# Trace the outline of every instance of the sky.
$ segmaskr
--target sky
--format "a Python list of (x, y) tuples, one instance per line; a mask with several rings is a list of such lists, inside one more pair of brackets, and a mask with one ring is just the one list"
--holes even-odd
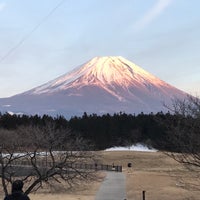
[(74, 68), (97, 56), (122, 56), (141, 67), (145, 70), (170, 84), (190, 94), (200, 96), (200, 1), (198, 0), (80, 0), (0, 0), (0, 98), (7, 97), (32, 89), (70, 71)]

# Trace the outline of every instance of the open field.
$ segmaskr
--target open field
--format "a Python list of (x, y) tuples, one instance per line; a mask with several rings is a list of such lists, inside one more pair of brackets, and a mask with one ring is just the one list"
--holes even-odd
[[(126, 151), (122, 152), (103, 152), (104, 162), (109, 163), (113, 163), (117, 165), (122, 165), (124, 170), (122, 170), (126, 173), (127, 185), (127, 200), (142, 200), (142, 190), (146, 191), (146, 200), (171, 200), (169, 199), (178, 200), (198, 200), (200, 196), (200, 191), (194, 189), (185, 184), (189, 182), (196, 184), (196, 181), (190, 178), (196, 174), (189, 173), (184, 167), (162, 153), (160, 152), (153, 153), (147, 152), (137, 152)], [(130, 168), (127, 167), (127, 163), (132, 163), (132, 167)]]
[[(146, 200), (171, 200), (169, 199), (178, 200), (198, 200), (200, 195), (200, 191), (194, 189), (188, 186), (186, 183), (187, 182), (197, 183), (191, 177), (195, 176), (193, 173), (189, 173), (185, 168), (177, 163), (167, 156), (160, 152), (152, 153), (148, 152), (118, 151), (114, 151), (110, 152), (99, 152), (102, 156), (102, 160), (103, 164), (108, 164), (123, 165), (123, 171), (126, 175), (126, 179), (127, 197), (128, 200), (142, 200), (142, 190), (146, 191)], [(42, 200), (46, 199), (51, 200), (55, 199), (59, 200), (63, 199), (78, 200), (94, 200), (96, 192), (99, 189), (101, 181), (86, 184), (82, 184), (74, 190), (70, 190), (59, 194), (51, 193), (40, 191), (38, 194), (30, 194), (31, 200)], [(128, 163), (132, 164), (131, 168), (126, 167)], [(101, 177), (103, 176), (101, 173)]]
[(100, 181), (98, 182), (94, 182), (82, 185), (81, 185), (75, 189), (64, 192), (58, 194), (54, 193), (44, 193), (41, 191), (40, 193), (34, 194), (29, 195), (30, 199), (33, 200), (64, 200), (62, 199), (71, 200), (94, 200), (96, 193), (96, 192), (99, 188), (101, 183)]

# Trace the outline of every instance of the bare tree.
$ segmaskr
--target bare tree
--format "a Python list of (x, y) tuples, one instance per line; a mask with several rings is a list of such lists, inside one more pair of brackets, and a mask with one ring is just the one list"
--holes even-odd
[(20, 159), (24, 157), (24, 155), (15, 153), (17, 148), (20, 152), (20, 146), (16, 137), (14, 136), (16, 136), (13, 131), (10, 131), (1, 129), (0, 132), (0, 139), (1, 137), (0, 144), (0, 175), (4, 192), (7, 196), (8, 192), (8, 186), (12, 181), (12, 177), (14, 174), (13, 170), (12, 169), (11, 163), (18, 159)]
[(169, 156), (178, 162), (182, 164), (187, 167), (191, 171), (195, 171), (199, 179), (200, 172), (200, 100), (198, 97), (188, 96), (186, 100), (181, 100), (177, 99), (173, 101), (173, 107), (167, 107), (172, 114), (167, 117), (159, 118), (159, 121), (165, 126), (166, 130), (165, 143), (164, 141), (165, 148), (172, 150), (170, 151), (164, 152)]
[(85, 141), (78, 137), (75, 137), (69, 130), (56, 128), (55, 124), (47, 122), (45, 126), (40, 127), (36, 126), (20, 127), (15, 131), (0, 130), (0, 137), (4, 139), (0, 143), (0, 168), (1, 170), (0, 175), (5, 195), (8, 195), (8, 187), (15, 179), (20, 177), (22, 179), (26, 182), (26, 188), (25, 193), (28, 194), (31, 192), (35, 191), (42, 187), (44, 183), (51, 185), (56, 182), (58, 183), (65, 182), (68, 186), (72, 186), (78, 180), (82, 180), (86, 181), (96, 177), (93, 169), (87, 169), (86, 164), (92, 164), (96, 158), (94, 153), (90, 150), (88, 145)]

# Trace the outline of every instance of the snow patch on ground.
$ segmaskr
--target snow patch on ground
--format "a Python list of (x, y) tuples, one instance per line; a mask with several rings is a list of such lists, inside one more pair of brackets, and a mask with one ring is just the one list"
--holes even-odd
[(125, 147), (114, 147), (104, 150), (107, 151), (134, 151), (149, 152), (155, 152), (159, 151), (153, 148), (150, 148), (145, 145), (141, 144), (136, 144), (131, 146)]

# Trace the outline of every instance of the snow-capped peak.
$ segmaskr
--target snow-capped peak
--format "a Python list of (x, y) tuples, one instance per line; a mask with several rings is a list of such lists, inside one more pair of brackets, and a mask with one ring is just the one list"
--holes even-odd
[(123, 87), (127, 87), (135, 82), (135, 84), (139, 82), (145, 84), (149, 81), (151, 84), (160, 85), (167, 84), (136, 65), (135, 64), (120, 56), (110, 56), (108, 57), (96, 57), (92, 59), (88, 62), (84, 64), (70, 72), (58, 78), (32, 90), (28, 91), (34, 94), (51, 93), (57, 91), (65, 90), (71, 87), (81, 87), (84, 85), (98, 85), (107, 89), (108, 91), (107, 85), (113, 84), (122, 85)]
[(96, 57), (90, 61), (87, 65), (87, 68), (91, 66), (91, 70), (89, 74), (87, 75), (93, 75), (99, 79), (100, 81), (109, 83), (114, 82), (116, 82), (120, 84), (126, 84), (133, 81), (133, 79), (137, 79), (140, 78), (148, 80), (150, 80), (156, 83), (161, 82), (157, 78), (152, 75), (136, 65), (135, 64), (120, 56), (114, 57), (115, 56), (112, 56), (108, 57)]

